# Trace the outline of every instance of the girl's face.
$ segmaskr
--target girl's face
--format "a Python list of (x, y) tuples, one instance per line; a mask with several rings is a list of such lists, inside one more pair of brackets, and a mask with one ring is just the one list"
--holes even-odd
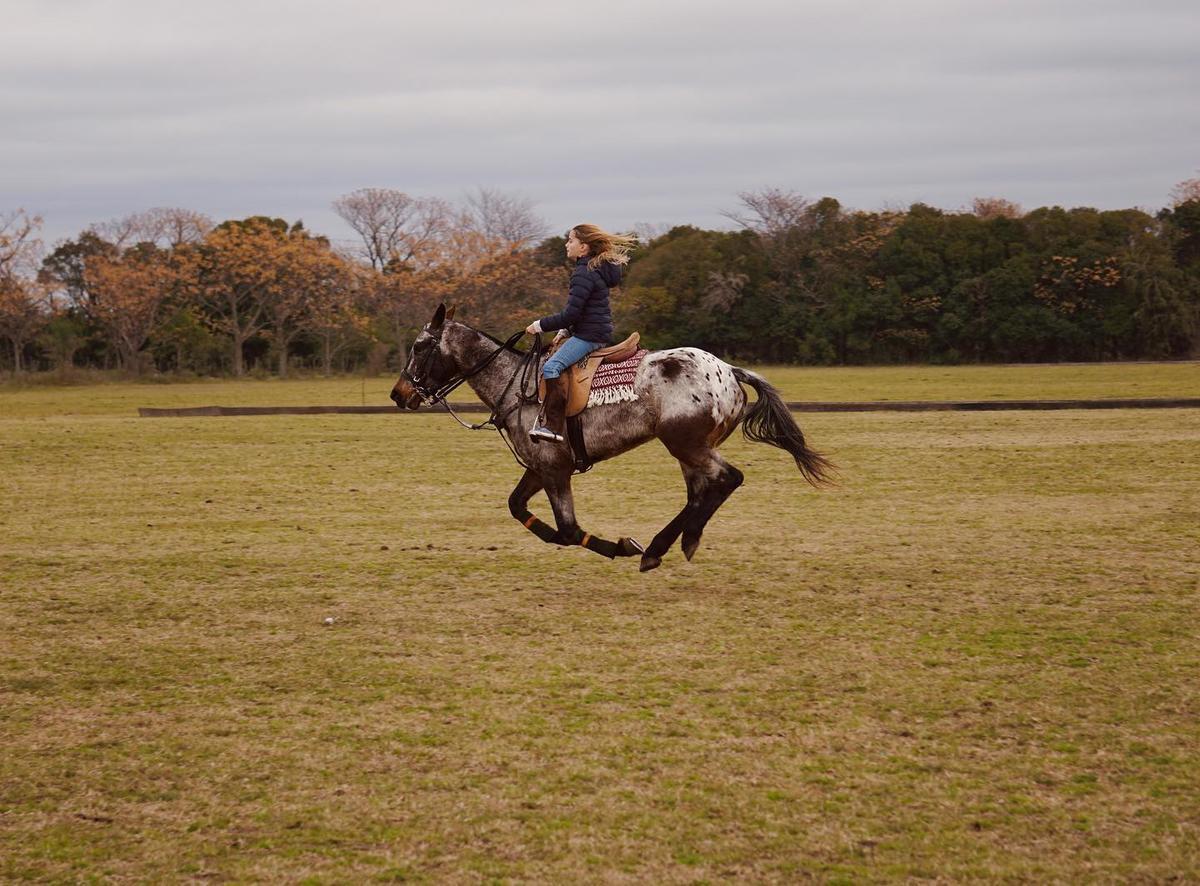
[(586, 256), (589, 251), (589, 247), (577, 238), (576, 232), (573, 228), (569, 233), (566, 243), (566, 251), (568, 258), (574, 260)]

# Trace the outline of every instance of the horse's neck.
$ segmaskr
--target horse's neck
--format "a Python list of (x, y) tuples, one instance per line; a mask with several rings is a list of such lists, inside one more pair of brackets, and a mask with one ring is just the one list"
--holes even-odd
[[(500, 399), (506, 396), (510, 399), (516, 395), (516, 383), (509, 389), (509, 384), (520, 365), (520, 355), (509, 350), (503, 350), (484, 369), (467, 380), (468, 384), (488, 407), (494, 410), (500, 405)], [(452, 343), (455, 358), (464, 372), (487, 358), (500, 346), (483, 334), (462, 324), (455, 324), (455, 334)]]

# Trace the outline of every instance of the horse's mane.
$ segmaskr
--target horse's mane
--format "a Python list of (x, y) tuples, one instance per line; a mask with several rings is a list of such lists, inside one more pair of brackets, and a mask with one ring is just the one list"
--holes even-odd
[[(468, 329), (484, 337), (496, 345), (504, 348), (508, 343), (499, 339), (487, 332), (460, 321), (449, 321), (456, 322)], [(507, 346), (507, 350), (519, 354), (525, 354), (526, 352), (514, 346)]]

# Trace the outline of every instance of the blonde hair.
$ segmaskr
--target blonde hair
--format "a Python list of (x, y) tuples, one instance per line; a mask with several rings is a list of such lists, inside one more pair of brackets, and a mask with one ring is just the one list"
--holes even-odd
[(580, 224), (572, 228), (578, 240), (588, 246), (589, 256), (588, 267), (594, 269), (604, 262), (608, 262), (622, 266), (630, 261), (629, 251), (638, 245), (638, 241), (633, 237), (610, 233), (593, 224)]

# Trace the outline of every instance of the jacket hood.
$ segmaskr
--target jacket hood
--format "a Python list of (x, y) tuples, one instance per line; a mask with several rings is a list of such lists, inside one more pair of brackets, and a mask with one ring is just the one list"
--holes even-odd
[(610, 262), (603, 262), (596, 270), (607, 286), (611, 288), (620, 285), (623, 274), (623, 270), (621, 266)]

